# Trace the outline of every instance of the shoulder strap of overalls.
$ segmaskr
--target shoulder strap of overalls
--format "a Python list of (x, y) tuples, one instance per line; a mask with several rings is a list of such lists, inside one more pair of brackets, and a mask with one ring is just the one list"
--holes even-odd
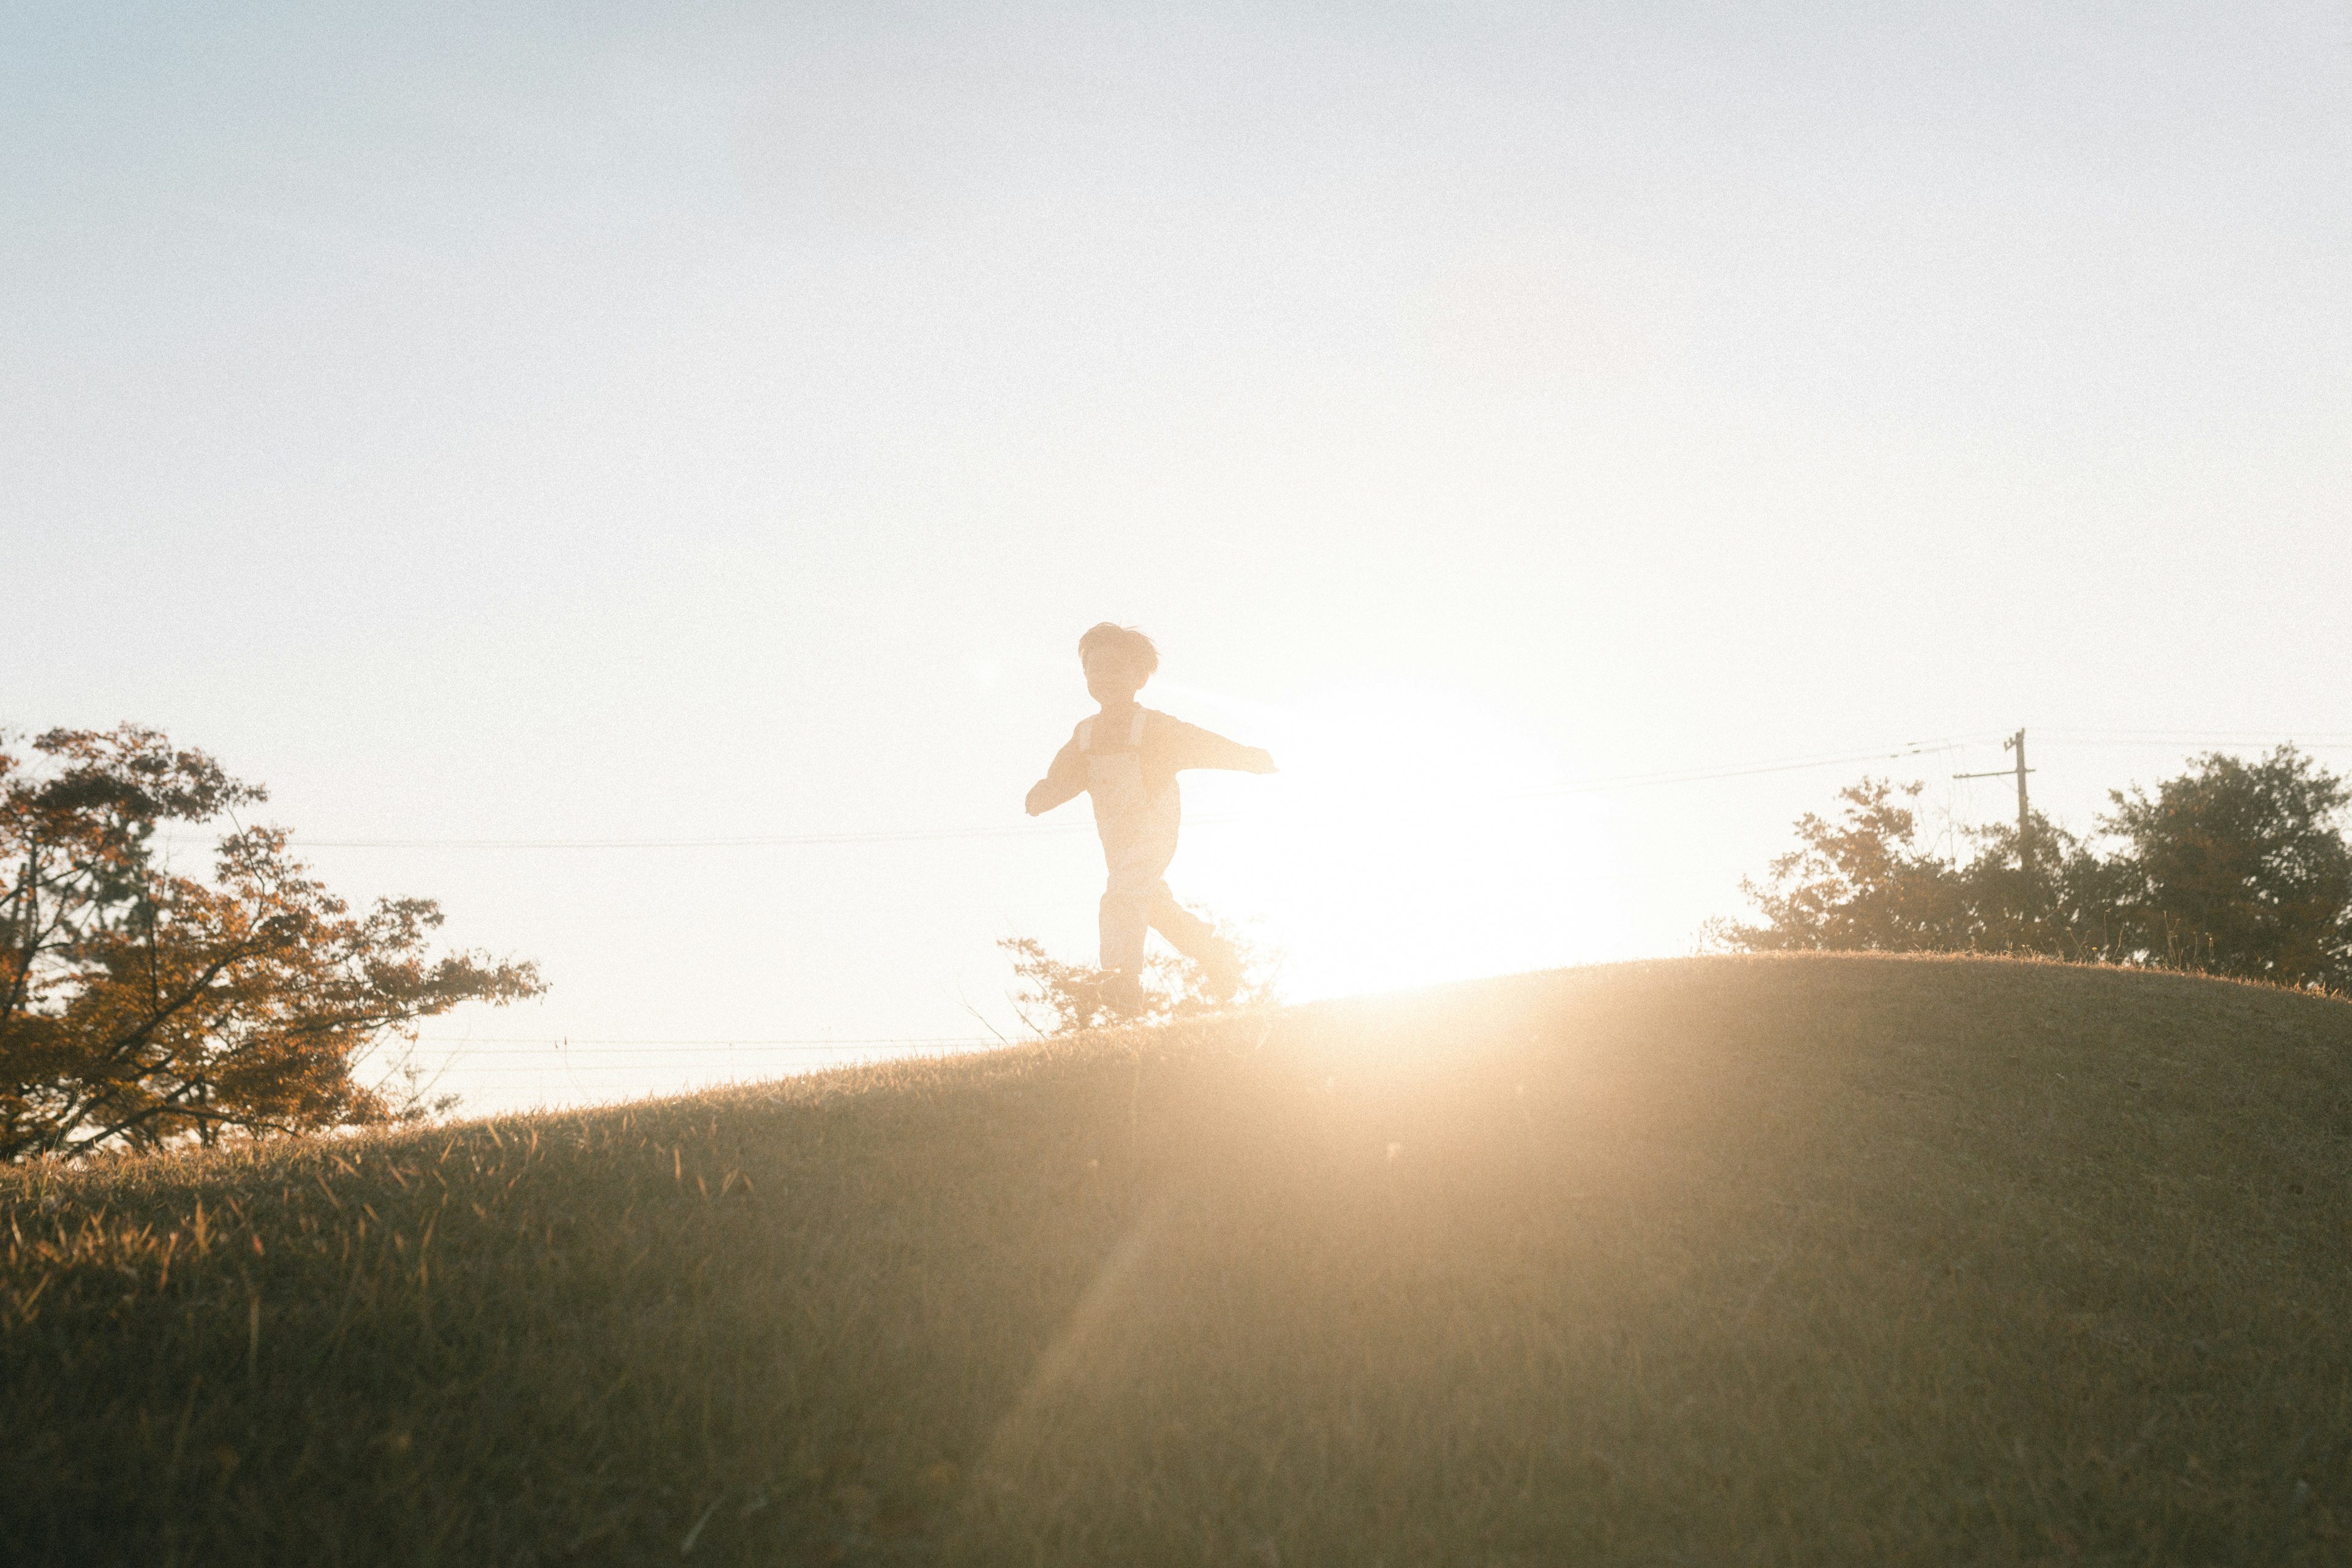
[(1139, 707), (1132, 720), (1129, 742), (1129, 749), (1139, 750), (1146, 724), (1147, 710)]
[(1092, 750), (1091, 744), (1095, 721), (1091, 718), (1081, 721), (1078, 727), (1076, 738), (1078, 748), (1082, 753)]

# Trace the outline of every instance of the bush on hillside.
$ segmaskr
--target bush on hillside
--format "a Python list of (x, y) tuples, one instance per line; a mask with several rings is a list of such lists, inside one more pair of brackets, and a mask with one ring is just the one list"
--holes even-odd
[(1010, 997), (1024, 1024), (1040, 1036), (1065, 1036), (1118, 1023), (1156, 1024), (1223, 1008), (1263, 1005), (1277, 1000), (1280, 956), (1220, 922), (1213, 922), (1219, 937), (1234, 948), (1242, 963), (1243, 982), (1231, 994), (1219, 994), (1207, 971), (1187, 956), (1158, 950), (1148, 955), (1141, 979), (1144, 1005), (1139, 1012), (1121, 1013), (1105, 1000), (1106, 972), (1093, 966), (1066, 963), (1050, 955), (1036, 939), (1024, 937), (1001, 939), (997, 945), (1008, 954), (1020, 986)]
[(1947, 858), (1922, 842), (1915, 803), (1923, 786), (1868, 778), (1842, 791), (1835, 818), (1807, 813), (1795, 825), (1799, 847), (1772, 861), (1765, 882), (1743, 878), (1741, 889), (1762, 914), (1758, 923), (1715, 922), (1709, 933), (1721, 945), (1747, 951), (1829, 950), (2034, 952), (2074, 960), (2176, 967), (2319, 989), (2352, 989), (2352, 849), (2340, 828), (2352, 787), (2287, 745), (2255, 763), (2210, 752), (2154, 791), (2111, 791), (2112, 812), (2099, 819), (2097, 840), (2084, 841), (2035, 813), (2028, 858), (2021, 864), (2015, 827), (2005, 825), (1968, 834), (1969, 852)]
[[(426, 949), (443, 916), (428, 899), (383, 900), (356, 915), (292, 857), (283, 830), (235, 825), (235, 811), (267, 799), (263, 788), (230, 778), (204, 752), (174, 750), (160, 732), (127, 724), (110, 731), (53, 730), (33, 741), (31, 761), (0, 751), (0, 1161), (294, 1132), (412, 1117), (431, 1109), (418, 1095), (363, 1084), (355, 1071), (376, 1043), (465, 1001), (511, 1002), (542, 990), (534, 966), (462, 952), (431, 958)], [(226, 818), (235, 829), (220, 838), (211, 881), (176, 873), (156, 855), (159, 826)]]

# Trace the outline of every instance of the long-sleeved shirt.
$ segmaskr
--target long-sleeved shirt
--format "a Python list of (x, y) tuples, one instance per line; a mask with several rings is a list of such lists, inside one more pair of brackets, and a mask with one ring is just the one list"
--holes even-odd
[[(1173, 784), (1178, 771), (1207, 767), (1262, 773), (1276, 771), (1269, 752), (1244, 745), (1159, 711), (1144, 708), (1145, 725), (1139, 748), (1145, 795), (1154, 797)], [(1075, 728), (1070, 741), (1056, 753), (1046, 773), (1029, 792), (1026, 807), (1032, 816), (1050, 810), (1087, 791), (1087, 766)]]

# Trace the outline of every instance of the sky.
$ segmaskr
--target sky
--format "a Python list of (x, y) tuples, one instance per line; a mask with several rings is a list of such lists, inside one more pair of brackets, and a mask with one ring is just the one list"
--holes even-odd
[(544, 1001), (430, 1022), (421, 1059), (477, 1110), (652, 1092), (1017, 1028), (1000, 938), (1090, 958), (1101, 864), (1080, 803), (1033, 825), (1019, 802), (1088, 704), (1074, 643), (1097, 620), (1142, 626), (1164, 658), (1145, 702), (1274, 752), (1278, 776), (1189, 774), (1176, 890), (1286, 952), (1293, 996), (1689, 951), (1811, 811), (1864, 772), (1915, 780), (1945, 841), (2014, 814), (2000, 737), (2026, 728), (2035, 805), (2087, 832), (2114, 787), (2290, 738), (2352, 769), (2346, 549), (2352, 512), (2352, 15), (2337, 5), (349, 5), (14, 4), (0, 9), (0, 713), (15, 731), (150, 723), (271, 789), (268, 813), (344, 895), (436, 897), (452, 942), (541, 963)]

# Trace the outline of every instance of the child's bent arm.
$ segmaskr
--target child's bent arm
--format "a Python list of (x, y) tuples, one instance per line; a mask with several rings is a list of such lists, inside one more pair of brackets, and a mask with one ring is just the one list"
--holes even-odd
[(1034, 816), (1053, 809), (1085, 792), (1087, 786), (1082, 756), (1074, 739), (1056, 754), (1045, 776), (1032, 786), (1024, 805), (1027, 815)]
[(1039, 781), (1030, 788), (1024, 803), (1026, 814), (1034, 816), (1053, 809), (1073, 798), (1084, 790), (1058, 785), (1051, 778)]

